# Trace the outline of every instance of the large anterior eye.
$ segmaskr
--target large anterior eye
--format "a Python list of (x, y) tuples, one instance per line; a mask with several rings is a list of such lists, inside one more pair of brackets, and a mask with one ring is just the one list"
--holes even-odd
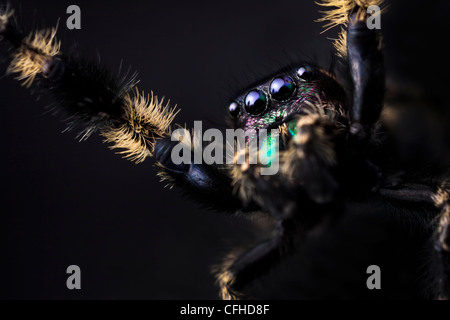
[(245, 108), (247, 112), (253, 115), (256, 115), (261, 113), (266, 109), (267, 103), (267, 99), (266, 95), (263, 91), (259, 90), (253, 90), (249, 92), (248, 92), (244, 100)]
[(273, 99), (280, 101), (286, 100), (292, 97), (295, 91), (295, 84), (293, 80), (289, 77), (285, 76), (286, 77), (280, 77), (276, 78), (271, 82), (270, 86), (269, 91)]

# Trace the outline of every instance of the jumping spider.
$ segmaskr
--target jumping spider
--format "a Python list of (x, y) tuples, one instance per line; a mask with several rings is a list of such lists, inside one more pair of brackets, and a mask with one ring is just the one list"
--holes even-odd
[[(49, 93), (55, 100), (59, 108), (71, 116), (71, 126), (83, 125), (82, 138), (96, 131), (129, 159), (139, 162), (155, 154), (158, 174), (200, 202), (216, 210), (247, 215), (258, 214), (267, 216), (275, 225), (273, 237), (250, 248), (232, 251), (217, 269), (218, 279), (223, 299), (254, 298), (356, 298), (386, 297), (421, 298), (428, 297), (446, 299), (450, 296), (450, 196), (448, 168), (430, 168), (428, 162), (409, 164), (401, 136), (402, 112), (396, 104), (396, 96), (388, 96), (386, 89), (381, 30), (367, 28), (367, 8), (371, 5), (382, 6), (382, 0), (323, 0), (327, 10), (323, 21), (344, 27), (335, 45), (343, 71), (340, 77), (308, 62), (284, 69), (237, 95), (228, 106), (232, 128), (260, 130), (278, 128), (281, 134), (279, 149), (280, 169), (276, 175), (261, 176), (261, 165), (248, 163), (226, 166), (199, 164), (175, 164), (171, 157), (172, 148), (179, 142), (171, 140), (169, 131), (176, 113), (155, 96), (147, 97), (136, 89), (136, 80), (122, 81), (96, 65), (61, 53), (55, 30), (42, 31), (26, 35), (19, 31), (11, 9), (2, 10), (0, 17), (0, 33), (12, 50), (9, 72), (16, 73), (24, 85)], [(379, 292), (366, 289), (366, 268), (372, 264), (378, 264), (383, 271), (384, 287)], [(424, 265), (430, 275), (425, 286), (420, 271)], [(413, 231), (405, 227), (405, 222), (414, 226)], [(425, 254), (427, 243), (431, 251)]]

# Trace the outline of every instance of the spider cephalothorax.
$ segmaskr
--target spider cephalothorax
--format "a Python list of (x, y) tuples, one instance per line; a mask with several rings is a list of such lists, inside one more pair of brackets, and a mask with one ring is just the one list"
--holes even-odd
[(265, 82), (261, 82), (237, 97), (231, 103), (229, 107), (233, 127), (238, 127), (244, 130), (252, 130), (276, 128), (279, 124), (288, 122), (297, 114), (301, 114), (305, 106), (312, 104), (320, 104), (324, 101), (340, 105), (344, 103), (345, 95), (340, 87), (332, 77), (327, 72), (307, 65), (303, 65), (298, 67), (279, 72), (274, 76)]
[[(245, 162), (225, 165), (208, 164), (196, 162), (180, 163), (172, 160), (172, 149), (181, 142), (170, 137), (174, 111), (154, 96), (148, 98), (135, 89), (134, 78), (128, 81), (112, 76), (100, 67), (63, 55), (53, 31), (44, 31), (25, 36), (16, 29), (11, 9), (0, 13), (0, 33), (11, 45), (13, 51), (10, 69), (25, 84), (50, 93), (75, 123), (87, 123), (84, 137), (97, 130), (127, 157), (137, 162), (155, 154), (159, 176), (182, 189), (196, 200), (216, 210), (250, 216), (254, 214), (265, 217), (274, 227), (270, 236), (257, 244), (233, 250), (216, 269), (222, 298), (369, 298), (373, 297), (404, 298), (448, 298), (450, 289), (449, 180), (448, 168), (430, 169), (424, 161), (409, 161), (403, 142), (401, 108), (396, 108), (399, 96), (386, 90), (381, 30), (367, 27), (368, 7), (383, 5), (381, 0), (328, 0), (321, 4), (329, 9), (322, 20), (327, 22), (326, 27), (343, 26), (335, 45), (342, 67), (339, 79), (332, 73), (306, 63), (282, 70), (236, 95), (228, 106), (229, 122), (234, 129), (257, 132), (263, 129), (279, 129), (280, 136), (276, 151), (279, 167), (275, 174), (265, 175), (261, 171), (271, 164)], [(384, 269), (385, 289), (380, 291), (369, 291), (366, 286), (366, 267), (376, 263)], [(420, 271), (426, 259), (431, 260), (426, 267), (430, 274), (428, 284), (423, 283), (425, 276)], [(415, 225), (413, 235), (405, 225)], [(270, 135), (261, 144), (272, 144)], [(427, 295), (427, 286), (433, 293)]]

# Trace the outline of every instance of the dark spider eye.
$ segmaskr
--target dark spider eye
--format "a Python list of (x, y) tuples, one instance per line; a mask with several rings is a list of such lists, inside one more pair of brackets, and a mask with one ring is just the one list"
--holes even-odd
[(230, 113), (232, 117), (236, 118), (239, 114), (240, 112), (240, 108), (238, 103), (236, 102), (231, 102), (228, 108), (229, 112)]
[(301, 79), (307, 81), (311, 79), (312, 77), (313, 71), (311, 67), (309, 66), (302, 66), (304, 67), (300, 67), (297, 71), (297, 76)]
[(261, 113), (266, 109), (267, 103), (267, 99), (266, 95), (263, 91), (259, 90), (253, 90), (249, 92), (248, 92), (244, 99), (245, 107), (246, 111), (251, 114), (256, 115)]
[(276, 78), (271, 82), (270, 86), (269, 91), (272, 97), (276, 100), (281, 101), (289, 99), (294, 94), (295, 90), (295, 85), (293, 81), (290, 77), (284, 76), (286, 77), (280, 77)]

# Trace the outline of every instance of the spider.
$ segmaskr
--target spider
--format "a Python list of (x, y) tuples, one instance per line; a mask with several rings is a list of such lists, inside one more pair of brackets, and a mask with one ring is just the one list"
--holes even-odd
[[(229, 166), (198, 164), (174, 164), (170, 153), (178, 142), (171, 139), (170, 130), (176, 111), (153, 95), (147, 96), (136, 89), (137, 80), (119, 78), (96, 64), (62, 53), (54, 29), (24, 35), (16, 25), (12, 9), (7, 8), (0, 16), (0, 33), (12, 50), (9, 68), (25, 86), (47, 93), (55, 99), (57, 108), (70, 116), (70, 129), (82, 125), (80, 138), (85, 139), (98, 130), (109, 145), (131, 160), (139, 163), (152, 156), (156, 157), (158, 175), (199, 202), (214, 210), (247, 216), (260, 215), (273, 224), (273, 233), (269, 239), (245, 248), (234, 249), (216, 269), (221, 298), (227, 299), (270, 298), (430, 298), (448, 299), (450, 286), (450, 199), (448, 166), (445, 159), (438, 164), (435, 149), (419, 149), (404, 132), (410, 124), (405, 114), (403, 93), (386, 91), (382, 38), (382, 30), (367, 28), (367, 8), (371, 5), (383, 6), (381, 0), (327, 0), (322, 3), (327, 10), (323, 19), (330, 26), (343, 26), (339, 37), (334, 43), (342, 72), (324, 69), (312, 63), (304, 62), (283, 69), (244, 90), (233, 98), (228, 107), (230, 127), (255, 130), (278, 128), (281, 134), (279, 150), (280, 170), (276, 175), (261, 176), (262, 165), (245, 163)], [(366, 286), (366, 268), (373, 264), (379, 265), (382, 271), (383, 286), (381, 290), (368, 290)], [(429, 156), (410, 160), (423, 150), (429, 150)]]

